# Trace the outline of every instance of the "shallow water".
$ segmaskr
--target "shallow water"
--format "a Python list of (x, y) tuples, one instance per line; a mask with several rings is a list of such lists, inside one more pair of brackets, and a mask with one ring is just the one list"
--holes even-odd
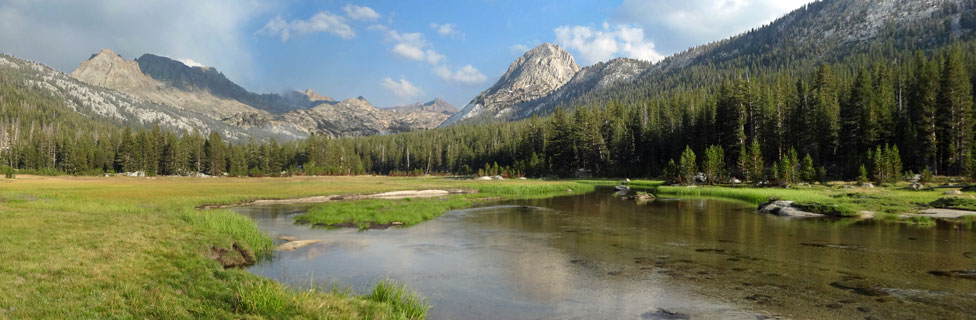
[(932, 275), (929, 271), (976, 270), (976, 231), (947, 223), (925, 228), (901, 224), (828, 220), (790, 220), (755, 213), (752, 206), (713, 200), (659, 200), (642, 205), (598, 192), (539, 200), (508, 201), (477, 208), (446, 212), (442, 217), (408, 228), (369, 231), (313, 229), (293, 224), (293, 217), (309, 205), (240, 207), (235, 210), (254, 219), (270, 236), (289, 235), (305, 240), (320, 239), (325, 242), (290, 252), (278, 252), (249, 269), (254, 273), (298, 286), (308, 286), (310, 282), (333, 282), (364, 290), (383, 277), (401, 281), (428, 298), (432, 305), (430, 319), (671, 319), (784, 317), (805, 319), (838, 318), (938, 318), (961, 319), (976, 316), (976, 279)]

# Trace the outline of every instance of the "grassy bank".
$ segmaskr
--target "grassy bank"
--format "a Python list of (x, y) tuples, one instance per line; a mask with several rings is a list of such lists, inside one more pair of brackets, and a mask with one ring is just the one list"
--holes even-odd
[(253, 222), (228, 210), (195, 210), (198, 205), (236, 203), (259, 199), (282, 199), (334, 194), (369, 193), (402, 190), (464, 188), (511, 188), (516, 190), (565, 189), (568, 182), (520, 181), (453, 181), (440, 179), (369, 177), (217, 178), (42, 177), (19, 175), (16, 180), (0, 179), (0, 262), (0, 318), (213, 318), (272, 317), (283, 309), (286, 315), (314, 318), (401, 318), (413, 302), (398, 303), (393, 300), (324, 291), (296, 291), (238, 269), (225, 269), (212, 257), (217, 250), (238, 247), (252, 253), (268, 252), (273, 242), (258, 230)]
[(613, 181), (594, 180), (590, 181), (576, 181), (539, 183), (527, 181), (512, 181), (499, 183), (494, 181), (477, 182), (467, 181), (458, 184), (461, 188), (478, 191), (471, 194), (459, 194), (430, 198), (412, 198), (392, 200), (373, 199), (345, 202), (334, 202), (324, 203), (314, 206), (306, 213), (295, 218), (297, 222), (319, 226), (349, 227), (353, 226), (364, 229), (376, 226), (388, 226), (392, 224), (409, 226), (438, 217), (446, 211), (468, 207), (480, 201), (507, 199), (518, 199), (548, 197), (560, 195), (585, 193), (593, 191), (597, 185), (611, 185)]
[[(900, 215), (912, 215), (929, 208), (954, 208), (963, 209), (976, 208), (976, 200), (968, 198), (976, 193), (964, 192), (959, 195), (944, 195), (946, 191), (959, 189), (957, 188), (943, 188), (914, 191), (909, 189), (907, 183), (872, 188), (860, 187), (848, 187), (845, 183), (837, 182), (826, 185), (798, 186), (789, 189), (779, 188), (757, 188), (745, 186), (706, 186), (702, 187), (666, 186), (660, 181), (651, 181), (641, 180), (630, 183), (633, 188), (650, 190), (659, 196), (674, 197), (701, 197), (737, 200), (757, 205), (773, 199), (791, 200), (802, 206), (805, 210), (837, 216), (857, 217), (870, 211), (877, 218), (885, 220), (898, 220)], [(916, 217), (910, 217), (907, 221), (924, 221), (924, 214)], [(972, 219), (962, 219), (967, 222)]]

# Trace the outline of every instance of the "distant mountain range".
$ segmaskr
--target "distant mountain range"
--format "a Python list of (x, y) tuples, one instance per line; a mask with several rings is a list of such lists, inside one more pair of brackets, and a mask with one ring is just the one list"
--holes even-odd
[[(185, 65), (181, 62), (164, 57), (146, 54), (134, 60), (126, 60), (108, 49), (104, 49), (79, 65), (70, 75), (90, 85), (116, 90), (134, 97), (153, 102), (158, 106), (165, 106), (193, 113), (193, 117), (217, 120), (234, 128), (261, 132), (268, 131), (261, 136), (275, 136), (277, 132), (284, 131), (295, 137), (303, 137), (313, 133), (338, 137), (393, 133), (434, 128), (457, 110), (440, 99), (425, 103), (387, 109), (377, 108), (361, 97), (337, 101), (309, 89), (303, 92), (295, 91), (284, 94), (258, 94), (250, 92), (228, 79), (214, 68)], [(196, 128), (207, 132), (209, 128)]]
[(602, 106), (609, 102), (638, 103), (652, 97), (677, 92), (710, 91), (731, 75), (770, 74), (779, 70), (805, 73), (821, 63), (833, 63), (859, 54), (935, 48), (958, 39), (972, 39), (976, 33), (976, 4), (969, 0), (826, 0), (810, 3), (765, 26), (719, 41), (692, 48), (656, 63), (620, 58), (580, 68), (571, 54), (556, 45), (547, 43), (533, 48), (514, 61), (499, 80), (459, 110), (439, 99), (427, 102), (386, 109), (377, 108), (361, 97), (338, 101), (309, 89), (281, 94), (257, 94), (244, 89), (213, 68), (188, 66), (170, 58), (147, 54), (133, 60), (126, 60), (107, 49), (93, 55), (68, 76), (40, 64), (6, 56), (0, 62), (1, 74), (61, 97), (78, 112), (123, 124), (144, 126), (154, 123), (181, 130), (217, 131), (231, 140), (254, 138), (296, 139), (315, 134), (342, 137), (403, 132), (459, 124), (519, 120), (535, 115), (547, 115), (557, 108), (571, 109), (586, 105)]

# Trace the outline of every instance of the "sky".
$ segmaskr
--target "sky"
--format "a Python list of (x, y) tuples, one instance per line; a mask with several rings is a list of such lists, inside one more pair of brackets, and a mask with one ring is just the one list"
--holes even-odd
[(495, 82), (506, 71), (511, 62), (536, 45), (550, 41), (568, 50), (582, 67), (621, 56), (654, 62), (694, 46), (723, 39), (768, 23), (811, 0), (647, 0), (583, 1), (566, 0), (376, 1), (289, 0), (0, 0), (0, 52), (43, 63), (68, 73), (101, 48), (109, 48), (130, 60), (147, 53), (171, 57), (188, 65), (213, 67), (252, 92), (275, 93), (309, 88), (336, 99), (363, 96), (378, 107), (389, 107), (441, 98), (459, 108)]

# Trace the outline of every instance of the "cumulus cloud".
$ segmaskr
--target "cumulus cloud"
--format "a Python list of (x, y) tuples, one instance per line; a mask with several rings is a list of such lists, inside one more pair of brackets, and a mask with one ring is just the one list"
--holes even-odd
[(382, 79), (380, 84), (384, 87), (391, 91), (394, 95), (402, 99), (406, 99), (416, 97), (421, 95), (424, 93), (423, 90), (413, 84), (402, 77), (399, 81), (395, 81), (388, 77)]
[(452, 70), (447, 66), (441, 65), (434, 68), (434, 73), (439, 77), (447, 81), (465, 84), (475, 84), (483, 82), (488, 78), (477, 69), (471, 65), (466, 65), (452, 72)]
[(657, 52), (653, 43), (645, 39), (643, 29), (637, 26), (621, 25), (611, 27), (608, 23), (604, 23), (602, 28), (598, 29), (587, 26), (561, 26), (555, 29), (556, 41), (564, 47), (578, 51), (584, 63), (589, 64), (607, 60), (617, 56), (623, 56), (631, 58), (656, 62), (663, 59), (663, 55)]
[(446, 57), (434, 50), (432, 45), (426, 39), (423, 34), (418, 32), (404, 33), (394, 30), (382, 25), (375, 25), (368, 28), (371, 30), (382, 32), (386, 41), (394, 43), (391, 50), (394, 55), (401, 58), (418, 61), (425, 61), (432, 65), (437, 64), (444, 60)]
[(356, 37), (356, 33), (347, 23), (345, 18), (341, 16), (333, 14), (327, 11), (321, 11), (307, 20), (298, 19), (290, 21), (286, 21), (282, 17), (278, 16), (268, 22), (258, 33), (266, 35), (279, 36), (284, 43), (294, 36), (307, 33), (318, 32), (326, 32), (340, 37), (344, 39), (350, 39)]
[(357, 20), (364, 20), (371, 21), (379, 19), (382, 16), (369, 7), (350, 4), (347, 4), (344, 8), (345, 13), (350, 19)]
[(454, 39), (464, 39), (464, 33), (459, 31), (454, 24), (449, 23), (445, 24), (432, 23), (430, 23), (430, 27), (435, 30), (440, 36), (447, 37)]
[(259, 1), (214, 0), (210, 1), (184, 0), (98, 0), (82, 1), (60, 0), (33, 0), (29, 1), (0, 1), (0, 40), (5, 52), (47, 64), (68, 73), (85, 59), (103, 48), (111, 48), (128, 59), (147, 53), (176, 57), (192, 57), (198, 61), (207, 61), (236, 81), (246, 82), (252, 76), (253, 62), (247, 44), (250, 32), (245, 30), (247, 24), (270, 9), (267, 5)]
[(647, 30), (655, 30), (655, 41), (670, 51), (677, 51), (700, 44), (723, 39), (772, 21), (794, 9), (798, 8), (813, 0), (687, 0), (681, 1), (659, 0), (625, 0), (614, 16), (612, 22), (624, 24), (636, 24)]

